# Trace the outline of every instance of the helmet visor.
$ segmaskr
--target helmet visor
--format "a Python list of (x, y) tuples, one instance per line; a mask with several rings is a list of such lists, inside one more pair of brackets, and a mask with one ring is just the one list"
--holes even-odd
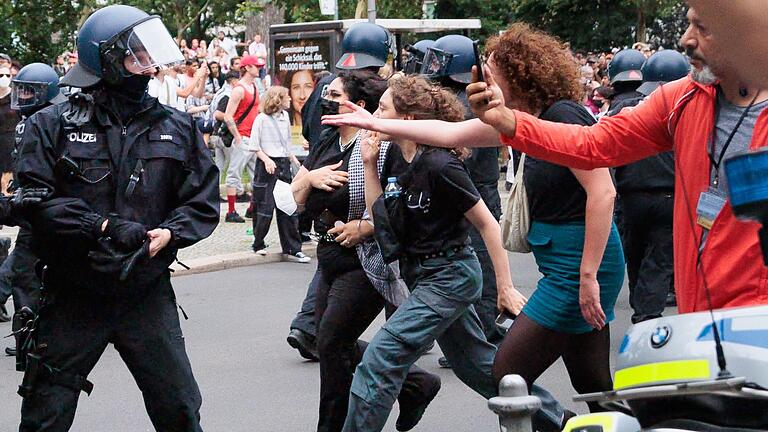
[(452, 60), (453, 55), (437, 48), (428, 48), (423, 61), (421, 69), (421, 73), (428, 76), (444, 76), (448, 74), (449, 67)]
[(159, 17), (155, 17), (136, 25), (127, 36), (127, 48), (129, 57), (135, 68), (139, 73), (159, 66), (176, 64), (184, 61), (184, 57), (171, 36)]
[(32, 107), (41, 106), (47, 103), (47, 96), (49, 83), (31, 82), (12, 82), (11, 101), (11, 105), (10, 106), (12, 110), (18, 110)]

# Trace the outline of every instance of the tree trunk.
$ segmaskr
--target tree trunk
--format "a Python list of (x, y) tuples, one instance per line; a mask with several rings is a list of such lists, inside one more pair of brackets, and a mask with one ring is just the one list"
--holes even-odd
[(355, 19), (359, 19), (366, 18), (368, 14), (367, 13), (367, 0), (358, 0), (356, 8), (355, 17)]
[(270, 47), (269, 32), (270, 25), (284, 23), (285, 8), (282, 6), (277, 6), (274, 1), (263, 2), (262, 0), (248, 0), (260, 5), (261, 10), (248, 16), (246, 24), (246, 38), (251, 41), (255, 34), (260, 34), (262, 38), (262, 42), (268, 47)]
[(647, 35), (646, 16), (642, 4), (637, 6), (636, 38), (636, 42), (641, 42), (645, 43), (647, 39)]

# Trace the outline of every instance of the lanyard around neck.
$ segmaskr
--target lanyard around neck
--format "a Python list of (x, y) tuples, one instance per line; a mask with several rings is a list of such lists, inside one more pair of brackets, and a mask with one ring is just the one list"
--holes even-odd
[(716, 161), (714, 157), (715, 153), (715, 139), (711, 140), (709, 156), (711, 167), (714, 168), (714, 178), (713, 185), (716, 186), (719, 184), (719, 169), (728, 148), (747, 115), (755, 103), (759, 92), (757, 92), (747, 107), (743, 111), (736, 124), (725, 142)]

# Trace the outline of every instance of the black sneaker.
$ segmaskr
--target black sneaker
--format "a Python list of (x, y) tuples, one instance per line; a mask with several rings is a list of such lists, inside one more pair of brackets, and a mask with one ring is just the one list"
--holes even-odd
[(241, 203), (247, 203), (251, 202), (251, 196), (249, 193), (245, 192), (245, 193), (237, 195), (236, 198), (236, 202)]
[(243, 223), (246, 221), (236, 212), (231, 212), (226, 214), (225, 218), (225, 222), (239, 223)]
[(253, 209), (254, 208), (250, 207), (246, 210), (244, 217), (247, 219), (253, 219)]
[(299, 351), (299, 354), (305, 359), (313, 361), (319, 361), (319, 357), (317, 351), (314, 337), (298, 329), (291, 329), (287, 338), (288, 344), (293, 348)]
[(14, 357), (17, 355), (17, 351), (16, 348), (8, 347), (7, 347), (6, 346), (5, 351), (6, 356), (9, 356)]
[(400, 412), (396, 422), (396, 430), (401, 432), (413, 429), (419, 422), (423, 416), (427, 407), (436, 396), (441, 388), (441, 382), (439, 376), (429, 374), (429, 380), (423, 393), (412, 399), (402, 393), (398, 400)]

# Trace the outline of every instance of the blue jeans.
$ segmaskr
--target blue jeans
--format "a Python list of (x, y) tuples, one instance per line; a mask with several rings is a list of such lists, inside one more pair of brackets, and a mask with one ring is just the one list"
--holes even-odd
[[(486, 340), (481, 324), (473, 305), (480, 298), (482, 289), (482, 272), (474, 251), (468, 247), (456, 252), (450, 252), (444, 257), (416, 260), (402, 260), (401, 265), (402, 275), (411, 290), (411, 296), (396, 311), (373, 338), (356, 369), (351, 388), (349, 407), (343, 432), (382, 431), (410, 367), (426, 350), (433, 341), (437, 341), (459, 379), (485, 398), (495, 397), (498, 393), (491, 371), (497, 348)], [(549, 393), (535, 386), (532, 392), (543, 400), (543, 409), (537, 414), (541, 420), (553, 424), (554, 430), (558, 429), (564, 410)]]

